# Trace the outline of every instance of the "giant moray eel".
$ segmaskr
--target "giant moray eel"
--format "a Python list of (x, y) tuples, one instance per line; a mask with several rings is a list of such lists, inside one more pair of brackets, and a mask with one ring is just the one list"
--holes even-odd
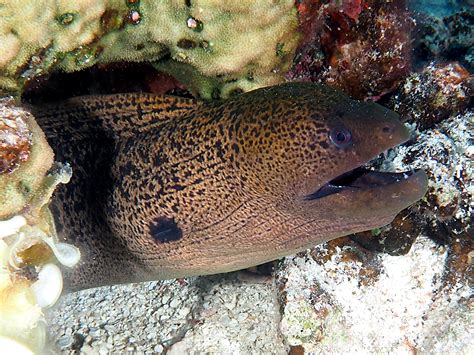
[(138, 93), (73, 98), (65, 102), (33, 109), (56, 154), (56, 160), (70, 162), (74, 172), (71, 182), (59, 189), (51, 206), (59, 236), (79, 247), (82, 253), (80, 264), (71, 270), (66, 270), (66, 283), (71, 290), (109, 284), (219, 273), (245, 268), (273, 260), (338, 237), (388, 224), (397, 213), (422, 197), (428, 185), (425, 172), (385, 173), (358, 168), (382, 152), (407, 140), (409, 135), (395, 113), (377, 104), (355, 101), (340, 92), (325, 86), (306, 83), (290, 83), (253, 91), (222, 102), (205, 103), (183, 98)]

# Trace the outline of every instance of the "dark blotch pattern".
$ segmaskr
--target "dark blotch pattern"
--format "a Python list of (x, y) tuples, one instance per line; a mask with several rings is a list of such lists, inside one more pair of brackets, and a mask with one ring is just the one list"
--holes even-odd
[(174, 220), (174, 218), (160, 217), (150, 223), (150, 234), (155, 241), (159, 243), (166, 243), (176, 241), (182, 238), (183, 234), (181, 229), (178, 226)]

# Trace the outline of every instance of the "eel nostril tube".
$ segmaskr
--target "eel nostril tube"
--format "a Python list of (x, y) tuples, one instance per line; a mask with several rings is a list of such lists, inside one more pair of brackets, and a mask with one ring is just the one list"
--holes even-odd
[(393, 127), (389, 126), (385, 126), (382, 128), (382, 132), (387, 133), (389, 133), (393, 131)]

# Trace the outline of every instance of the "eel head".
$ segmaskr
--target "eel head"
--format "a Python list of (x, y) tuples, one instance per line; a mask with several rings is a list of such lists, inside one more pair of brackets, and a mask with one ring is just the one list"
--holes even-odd
[[(265, 187), (278, 209), (288, 216), (292, 216), (295, 236), (282, 241), (287, 249), (298, 250), (304, 245), (308, 246), (337, 237), (386, 225), (402, 210), (423, 197), (427, 189), (427, 175), (421, 170), (398, 172), (383, 172), (363, 167), (387, 150), (407, 141), (410, 137), (407, 128), (401, 123), (397, 114), (377, 104), (353, 100), (337, 90), (311, 84), (302, 84), (296, 86), (282, 85), (281, 91), (265, 97), (265, 92), (259, 97), (273, 104), (274, 115), (268, 119), (264, 130), (271, 132), (266, 143), (272, 147), (251, 152), (254, 160), (248, 163), (257, 173), (260, 166), (267, 166), (261, 169), (259, 176), (265, 176)], [(271, 172), (265, 175), (264, 171)]]

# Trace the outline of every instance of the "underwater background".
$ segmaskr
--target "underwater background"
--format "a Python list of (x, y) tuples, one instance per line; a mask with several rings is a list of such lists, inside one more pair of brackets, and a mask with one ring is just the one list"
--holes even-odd
[[(0, 0), (0, 352), (105, 354), (114, 352), (151, 353), (405, 353), (466, 354), (474, 352), (472, 287), (473, 283), (474, 242), (472, 226), (473, 186), (474, 1), (406, 1), (359, 0), (353, 1), (286, 0), (196, 1), (108, 0), (52, 1)], [(404, 171), (420, 167), (428, 172), (429, 188), (425, 198), (401, 212), (390, 225), (337, 239), (252, 270), (219, 275), (104, 287), (61, 295), (63, 282), (59, 264), (71, 268), (80, 258), (76, 247), (59, 241), (47, 204), (58, 184), (67, 183), (75, 170), (63, 162), (54, 162), (54, 154), (28, 107), (75, 96), (139, 91), (211, 100), (225, 99), (262, 87), (289, 81), (308, 81), (328, 84), (357, 99), (376, 102), (400, 114), (411, 135), (409, 141), (382, 154), (371, 166), (384, 171)]]

